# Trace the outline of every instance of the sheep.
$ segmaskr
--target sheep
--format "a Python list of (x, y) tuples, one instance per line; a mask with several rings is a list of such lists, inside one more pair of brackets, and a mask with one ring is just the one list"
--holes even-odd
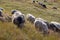
[(41, 2), (35, 1), (44, 8), (47, 8), (47, 6)]
[(47, 8), (45, 4), (39, 2), (39, 6), (40, 4), (43, 8)]
[(31, 14), (27, 14), (26, 17), (29, 22), (34, 23), (35, 19), (35, 17)]
[(22, 28), (23, 25), (24, 27), (25, 19), (24, 14), (23, 14), (19, 11), (17, 11), (13, 13), (12, 18), (12, 22), (19, 27)]
[(49, 33), (47, 24), (43, 21), (37, 18), (37, 20), (36, 18), (34, 22), (35, 28), (39, 28), (40, 31), (43, 31), (43, 34), (48, 34)]
[(6, 22), (5, 17), (3, 17), (3, 8), (0, 8), (0, 20), (1, 22), (5, 22), (5, 20)]
[(49, 29), (50, 26), (49, 22), (41, 18), (35, 18), (42, 21), (46, 23)]
[(7, 14), (3, 14), (3, 10), (5, 9), (1, 8), (0, 9), (0, 21), (2, 22), (6, 22), (10, 21), (11, 17), (8, 15)]
[(60, 32), (60, 23), (52, 21), (50, 24), (50, 29), (54, 30), (52, 31)]
[(0, 9), (0, 17), (3, 17), (2, 13), (3, 14), (2, 10), (3, 11), (4, 10)]

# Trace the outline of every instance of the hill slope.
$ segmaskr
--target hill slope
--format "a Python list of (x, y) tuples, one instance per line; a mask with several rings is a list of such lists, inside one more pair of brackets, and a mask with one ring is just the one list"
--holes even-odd
[[(11, 15), (11, 10), (14, 9), (20, 10), (21, 12), (25, 14), (30, 13), (34, 15), (35, 17), (39, 17), (43, 18), (48, 21), (50, 22), (51, 21), (55, 21), (60, 22), (60, 18), (59, 20), (60, 16), (60, 8), (59, 3), (60, 5), (59, 1), (58, 3), (43, 3), (46, 4), (48, 8), (46, 9), (44, 9), (36, 3), (34, 4), (33, 5), (32, 0), (0, 0), (0, 7), (2, 7), (6, 10), (4, 10), (4, 15), (6, 13), (10, 15)], [(44, 34), (39, 33), (41, 32), (36, 31), (34, 25), (32, 24), (27, 21), (24, 28), (22, 29), (17, 28), (15, 24), (14, 26), (14, 24), (10, 22), (4, 23), (0, 22), (0, 40), (60, 40), (60, 38), (59, 34), (55, 33), (51, 33), (49, 36), (43, 37), (42, 35)], [(51, 8), (54, 6), (55, 6), (59, 9), (56, 10)], [(40, 1), (41, 0), (39, 0), (39, 1)]]

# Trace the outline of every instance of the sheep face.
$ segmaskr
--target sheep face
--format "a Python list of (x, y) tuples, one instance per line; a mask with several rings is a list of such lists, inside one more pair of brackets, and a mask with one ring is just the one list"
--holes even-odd
[(25, 21), (22, 17), (18, 17), (14, 19), (13, 22), (15, 24), (19, 27), (21, 27), (23, 23), (23, 26)]
[(23, 21), (24, 20), (20, 17), (18, 17), (14, 19), (14, 24), (21, 24)]

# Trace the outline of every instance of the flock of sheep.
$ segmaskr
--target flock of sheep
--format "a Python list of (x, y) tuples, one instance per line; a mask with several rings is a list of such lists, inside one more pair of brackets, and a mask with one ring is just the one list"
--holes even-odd
[(0, 21), (6, 22), (5, 21), (11, 20), (11, 22), (17, 26), (17, 27), (22, 28), (26, 25), (24, 25), (26, 21), (26, 20), (33, 24), (34, 24), (34, 25), (36, 29), (37, 31), (37, 29), (42, 32), (44, 33), (42, 34), (49, 34), (49, 30), (54, 30), (52, 31), (59, 32), (60, 30), (60, 23), (52, 21), (50, 23), (47, 21), (41, 18), (37, 18), (31, 14), (28, 14), (26, 15), (21, 12), (17, 10), (12, 10), (11, 12), (12, 16), (8, 16), (7, 14), (7, 17), (5, 17), (2, 15), (3, 13), (2, 14), (3, 8), (0, 8)]
[[(47, 2), (47, 0), (43, 0), (43, 2), (38, 2), (40, 1), (33, 0), (33, 3), (38, 3), (38, 5), (39, 5), (43, 8), (47, 8), (46, 4), (42, 3), (44, 2)], [(51, 8), (53, 9), (57, 9), (57, 7), (55, 6), (53, 7)]]

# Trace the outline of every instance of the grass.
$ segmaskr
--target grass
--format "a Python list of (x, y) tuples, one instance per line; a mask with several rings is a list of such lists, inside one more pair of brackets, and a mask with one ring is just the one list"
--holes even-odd
[[(59, 2), (55, 3), (43, 3), (46, 4), (48, 8), (46, 9), (44, 9), (36, 3), (34, 4), (33, 5), (32, 0), (24, 0), (26, 1), (22, 0), (0, 0), (0, 7), (3, 7), (4, 9), (3, 13), (6, 14), (4, 13), (11, 15), (11, 10), (14, 9), (20, 10), (20, 11), (26, 15), (26, 14), (30, 13), (34, 15), (36, 17), (40, 17), (48, 21), (48, 22), (53, 21), (55, 21), (60, 22), (60, 18), (59, 20), (60, 16), (60, 8), (59, 4), (60, 4)], [(5, 22), (7, 23), (3, 22), (5, 23), (1, 22), (0, 23), (0, 40), (60, 40), (60, 38), (59, 33), (54, 33), (54, 32), (49, 35), (50, 36), (45, 36), (44, 38), (43, 34), (42, 34), (38, 31), (35, 29), (34, 25), (30, 23), (27, 21), (24, 28), (22, 29), (16, 28), (18, 27), (11, 22)], [(51, 8), (54, 6), (58, 7), (58, 9), (56, 10)], [(41, 0), (39, 0), (39, 1), (40, 1)]]

